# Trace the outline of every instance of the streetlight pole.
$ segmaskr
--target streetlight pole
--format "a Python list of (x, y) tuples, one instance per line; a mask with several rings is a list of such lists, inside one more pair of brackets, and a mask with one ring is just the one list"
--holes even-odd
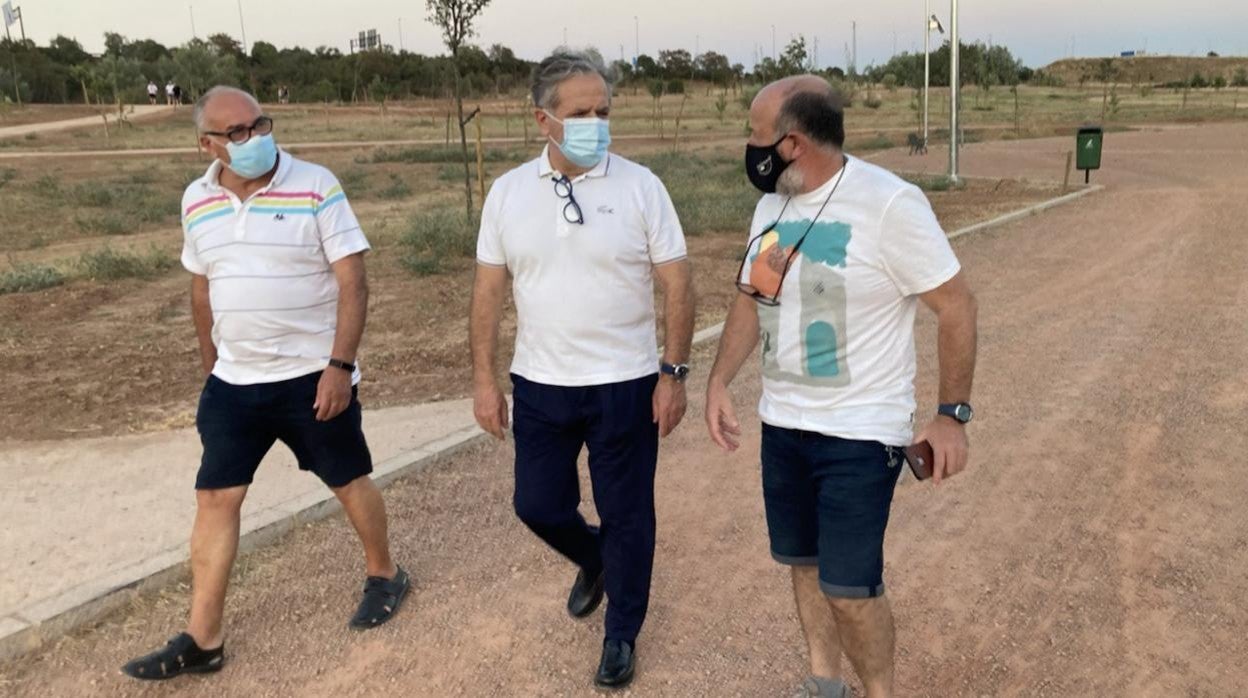
[(639, 21), (638, 16), (634, 16), (635, 26), (635, 44), (634, 65), (636, 68), (637, 61), (640, 55), (639, 44)]
[(242, 6), (241, 5), (241, 0), (238, 0), (237, 4), (240, 22), (240, 27), (242, 42), (242, 50), (244, 54), (249, 54), (246, 37)]
[(923, 117), (923, 140), (925, 145), (929, 137), (929, 106), (930, 76), (930, 39), (931, 23), (930, 0), (925, 0), (924, 33), (924, 87), (923, 106), (924, 110)]
[(950, 81), (950, 125), (949, 178), (951, 182), (958, 183), (958, 151), (959, 147), (958, 116), (958, 96), (960, 80), (960, 62), (959, 58), (960, 50), (958, 27), (958, 0), (951, 0), (950, 34), (951, 50)]
[(776, 42), (775, 25), (771, 25), (772, 41), (772, 46), (773, 50), (772, 54), (773, 62), (777, 60), (776, 46)]
[(190, 20), (192, 32), (193, 39), (198, 39), (197, 34), (195, 26), (193, 8), (193, 4), (188, 4), (188, 9), (190, 16)]

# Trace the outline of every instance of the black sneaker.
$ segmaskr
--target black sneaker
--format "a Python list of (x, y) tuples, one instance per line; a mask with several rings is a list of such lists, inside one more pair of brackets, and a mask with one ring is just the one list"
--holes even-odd
[(171, 639), (163, 649), (133, 660), (122, 667), (122, 672), (131, 677), (142, 680), (161, 680), (170, 679), (185, 673), (210, 673), (219, 671), (224, 663), (224, 646), (209, 650), (201, 649), (189, 634), (184, 632)]

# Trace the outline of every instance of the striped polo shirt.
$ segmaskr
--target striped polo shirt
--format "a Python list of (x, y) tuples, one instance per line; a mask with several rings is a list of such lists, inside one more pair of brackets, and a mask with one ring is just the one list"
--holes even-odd
[[(276, 174), (267, 186), (243, 201), (218, 183), (222, 162), (214, 161), (203, 177), (189, 184), (182, 199), (184, 242), (181, 262), (190, 273), (208, 277), (213, 318), (212, 338), (219, 356), (212, 373), (227, 383), (241, 385), (282, 381), (321, 371), (330, 357), (336, 328), (338, 287), (331, 265), (348, 256), (368, 250), (369, 245), (337, 179), (327, 168), (295, 158), (282, 150)], [(358, 370), (352, 382), (360, 381)]]

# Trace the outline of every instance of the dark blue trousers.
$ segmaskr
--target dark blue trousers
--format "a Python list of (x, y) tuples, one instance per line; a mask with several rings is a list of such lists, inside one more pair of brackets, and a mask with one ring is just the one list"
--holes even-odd
[[(608, 601), (605, 623), (605, 638), (634, 642), (643, 624), (648, 606), (656, 531), (654, 488), (658, 448), (658, 430), (653, 421), (652, 398), (658, 375), (621, 383), (584, 387), (563, 387), (538, 384), (513, 374), (514, 395), (513, 430), (516, 448), (514, 507), (519, 518), (548, 545), (591, 574), (605, 569), (605, 588)], [(582, 448), (587, 446), (593, 497), (601, 522), (597, 529), (588, 525), (577, 509), (581, 500), (576, 463)]]

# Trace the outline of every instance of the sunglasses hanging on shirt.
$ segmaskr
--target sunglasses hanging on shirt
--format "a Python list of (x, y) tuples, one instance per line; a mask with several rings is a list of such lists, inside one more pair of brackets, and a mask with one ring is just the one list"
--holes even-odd
[[(793, 197), (787, 199), (775, 221), (764, 228), (763, 232), (749, 241), (736, 276), (736, 284), (739, 291), (749, 296), (761, 305), (769, 307), (779, 306), (783, 283), (800, 249), (839, 187), (848, 162), (845, 158), (835, 184), (819, 210), (794, 246), (786, 251), (780, 244), (780, 233), (776, 230)], [(750, 266), (749, 276), (745, 276), (747, 262)]]

